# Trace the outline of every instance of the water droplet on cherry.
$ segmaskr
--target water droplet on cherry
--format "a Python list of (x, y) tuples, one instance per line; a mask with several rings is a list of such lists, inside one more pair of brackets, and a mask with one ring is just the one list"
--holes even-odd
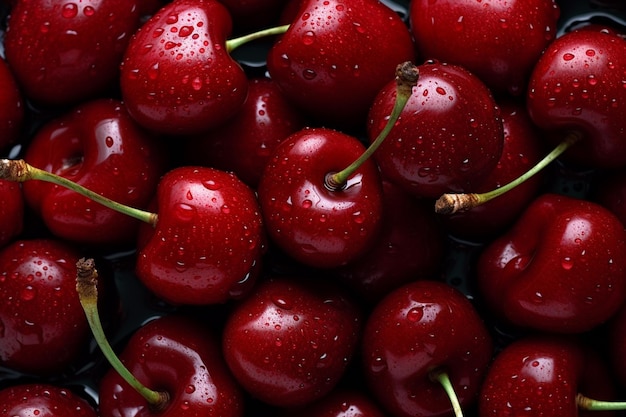
[(78, 6), (74, 3), (67, 3), (63, 5), (61, 13), (64, 18), (73, 18), (77, 16), (78, 12)]
[(409, 310), (406, 315), (407, 320), (411, 322), (416, 322), (420, 321), (423, 317), (424, 312), (422, 306), (418, 306), (420, 307), (414, 307)]

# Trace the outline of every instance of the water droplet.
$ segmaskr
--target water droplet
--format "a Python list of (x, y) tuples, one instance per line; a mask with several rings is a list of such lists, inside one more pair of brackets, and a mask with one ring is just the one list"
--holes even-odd
[(272, 302), (279, 308), (288, 310), (292, 308), (292, 304), (291, 301), (286, 298), (279, 295), (276, 295), (272, 296)]
[(464, 27), (463, 18), (465, 17), (461, 16), (460, 16), (454, 24), (453, 29), (454, 27), (454, 31), (459, 32), (463, 31)]
[(591, 49), (587, 49), (589, 50), (586, 50), (586, 55), (590, 57), (596, 56), (594, 55), (596, 54), (595, 50)]
[(312, 80), (316, 78), (317, 77), (317, 73), (312, 69), (304, 69), (302, 73), (303, 78), (307, 80)]
[(185, 393), (190, 394), (194, 393), (196, 389), (195, 386), (190, 384), (191, 385), (187, 385), (187, 387), (185, 389)]
[(107, 136), (105, 139), (105, 145), (109, 148), (113, 147), (114, 143), (114, 139), (110, 136)]
[(183, 221), (190, 221), (195, 217), (196, 211), (195, 207), (191, 205), (183, 203), (179, 203), (174, 206), (174, 213), (177, 218)]
[(562, 259), (561, 265), (563, 269), (568, 270), (572, 269), (574, 263), (572, 259), (570, 257), (566, 257)]
[(310, 208), (312, 205), (312, 201), (307, 199), (306, 199), (302, 201), (302, 207), (306, 209)]
[(571, 53), (565, 53), (563, 56), (563, 60), (568, 61), (570, 61), (576, 57)]
[(94, 15), (95, 13), (95, 9), (91, 6), (85, 6), (83, 10), (84, 15), (89, 17)]
[(374, 373), (378, 373), (384, 371), (387, 367), (387, 365), (385, 361), (382, 357), (378, 356), (377, 356), (373, 358), (371, 363), (370, 364), (370, 370)]
[(419, 306), (421, 307), (416, 307), (412, 308), (407, 312), (406, 317), (410, 322), (417, 322), (421, 320), (423, 316), (423, 307)]
[(302, 36), (302, 43), (305, 45), (312, 45), (315, 41), (315, 33), (312, 31), (306, 31)]
[(174, 24), (178, 22), (178, 15), (176, 14), (171, 14), (167, 16), (166, 20), (165, 20), (167, 24)]
[(437, 87), (436, 90), (437, 93), (441, 95), (445, 95), (446, 94), (446, 90), (445, 89), (441, 87)]
[(182, 26), (179, 31), (178, 34), (178, 36), (182, 37), (186, 37), (192, 34), (194, 30), (195, 29), (191, 26)]
[(598, 80), (595, 77), (595, 76), (591, 74), (591, 75), (588, 76), (587, 79), (588, 84), (594, 86), (592, 85), (596, 85)]
[(225, 204), (221, 206), (220, 211), (224, 214), (229, 214), (231, 211), (230, 207), (227, 205)]
[(27, 286), (22, 290), (20, 295), (22, 300), (26, 301), (30, 301), (34, 299), (36, 295), (36, 291), (35, 288), (29, 285), (30, 286)]
[(154, 80), (158, 78), (159, 72), (159, 65), (158, 63), (154, 63), (148, 70), (148, 77), (152, 80)]
[(67, 4), (63, 5), (61, 13), (64, 18), (73, 18), (77, 16), (78, 10), (78, 6), (74, 3), (65, 3)]

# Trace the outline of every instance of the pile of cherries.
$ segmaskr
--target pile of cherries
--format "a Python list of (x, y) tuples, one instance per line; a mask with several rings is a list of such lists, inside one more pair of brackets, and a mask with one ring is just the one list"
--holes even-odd
[[(626, 11), (622, 1), (484, 0), (5, 0), (1, 1), (0, 118), (0, 417), (113, 416), (317, 417), (508, 416), (624, 415), (626, 392)], [(91, 280), (85, 295), (77, 283), (84, 275)], [(92, 319), (101, 324), (106, 341), (98, 336)]]

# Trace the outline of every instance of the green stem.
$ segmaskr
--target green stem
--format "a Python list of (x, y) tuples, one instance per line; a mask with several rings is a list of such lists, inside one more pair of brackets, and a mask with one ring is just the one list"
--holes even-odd
[(157, 214), (127, 206), (119, 203), (90, 190), (83, 186), (63, 177), (41, 169), (34, 167), (23, 160), (18, 160), (0, 159), (0, 179), (17, 182), (23, 182), (31, 180), (40, 180), (58, 185), (76, 192), (104, 206), (154, 226), (157, 221)]
[(452, 408), (456, 417), (463, 417), (463, 412), (457, 395), (452, 384), (448, 374), (440, 369), (433, 369), (429, 374), (430, 380), (437, 382), (442, 386), (451, 402)]
[(626, 402), (622, 402), (616, 401), (617, 402), (605, 401), (597, 400), (589, 398), (579, 393), (576, 398), (576, 403), (579, 409), (591, 411), (617, 411), (626, 410)]
[(236, 38), (230, 39), (226, 41), (226, 48), (228, 53), (232, 52), (239, 47), (249, 42), (269, 36), (280, 35), (286, 32), (290, 25), (288, 24), (286, 25), (278, 26), (267, 29), (262, 30), (249, 34), (244, 35)]
[(519, 177), (503, 186), (488, 192), (482, 193), (450, 193), (442, 195), (435, 203), (435, 211), (440, 214), (453, 214), (457, 212), (471, 209), (502, 195), (518, 186), (538, 173), (564, 153), (568, 149), (573, 145), (582, 139), (582, 133), (573, 130), (568, 136), (547, 155), (528, 171)]
[(80, 302), (86, 315), (87, 320), (95, 340), (106, 358), (119, 375), (148, 402), (153, 409), (157, 410), (161, 410), (166, 406), (169, 401), (169, 395), (165, 392), (154, 391), (146, 387), (134, 377), (130, 371), (124, 365), (119, 358), (114, 352), (105, 335), (99, 316), (97, 298), (98, 298), (97, 285), (97, 279), (98, 275), (93, 258), (89, 259), (81, 258), (76, 265), (77, 269), (76, 286)]
[(406, 62), (397, 66), (396, 73), (396, 80), (397, 84), (396, 93), (396, 97), (392, 111), (386, 124), (375, 140), (373, 141), (363, 154), (347, 167), (338, 172), (328, 174), (326, 178), (326, 186), (332, 190), (339, 190), (343, 188), (349, 179), (362, 164), (378, 149), (395, 125), (399, 117), (411, 96), (413, 86), (415, 86), (419, 77), (419, 72), (417, 67), (410, 62)]

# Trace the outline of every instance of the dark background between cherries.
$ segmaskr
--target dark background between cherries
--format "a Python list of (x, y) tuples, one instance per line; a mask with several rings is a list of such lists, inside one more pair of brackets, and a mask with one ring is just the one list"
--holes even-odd
[[(110, 270), (114, 273), (120, 297), (120, 304), (125, 310), (124, 321), (119, 323), (114, 334), (109, 335), (112, 346), (122, 346), (131, 334), (144, 323), (152, 318), (170, 313), (176, 310), (156, 299), (136, 280), (133, 273), (134, 251), (102, 253), (97, 259), (99, 268)], [(96, 405), (98, 399), (96, 379), (109, 367), (102, 357), (98, 348), (93, 343), (86, 358), (77, 362), (81, 366), (63, 375), (47, 378), (43, 381), (70, 388)], [(558, 2), (561, 9), (559, 35), (582, 23), (595, 23), (608, 24), (626, 29), (626, 13), (609, 12), (589, 0), (566, 0)], [(474, 292), (467, 279), (472, 273), (473, 261), (480, 250), (481, 245), (450, 238), (447, 244), (445, 279), (447, 283), (459, 289), (470, 299), (474, 299)], [(571, 171), (557, 163), (550, 167), (550, 181), (546, 186), (547, 190), (578, 197), (587, 197), (593, 172), (589, 171)], [(233, 55), (250, 75), (261, 75), (265, 73), (265, 55), (271, 40), (246, 45), (235, 51)], [(0, 389), (21, 382), (36, 382), (32, 379), (12, 370), (0, 367)], [(41, 237), (48, 233), (36, 217), (27, 213), (23, 237)], [(187, 307), (191, 313), (201, 316), (212, 316), (211, 323), (220, 323), (214, 318), (226, 315), (226, 311), (218, 306), (201, 308)], [(382, 0), (406, 21), (408, 17), (408, 0)], [(271, 407), (249, 398), (251, 403), (246, 414), (258, 416), (272, 415)], [(28, 114), (32, 133), (43, 122), (54, 115), (38, 114)], [(2, 157), (16, 158), (22, 155), (27, 144), (22, 143), (15, 146)], [(493, 332), (496, 337), (496, 343), (510, 340), (514, 335), (503, 333), (494, 327)], [(4, 30), (4, 23), (8, 8), (0, 5), (0, 30)], [(349, 369), (346, 378), (354, 377), (356, 384), (361, 384), (357, 372)]]

